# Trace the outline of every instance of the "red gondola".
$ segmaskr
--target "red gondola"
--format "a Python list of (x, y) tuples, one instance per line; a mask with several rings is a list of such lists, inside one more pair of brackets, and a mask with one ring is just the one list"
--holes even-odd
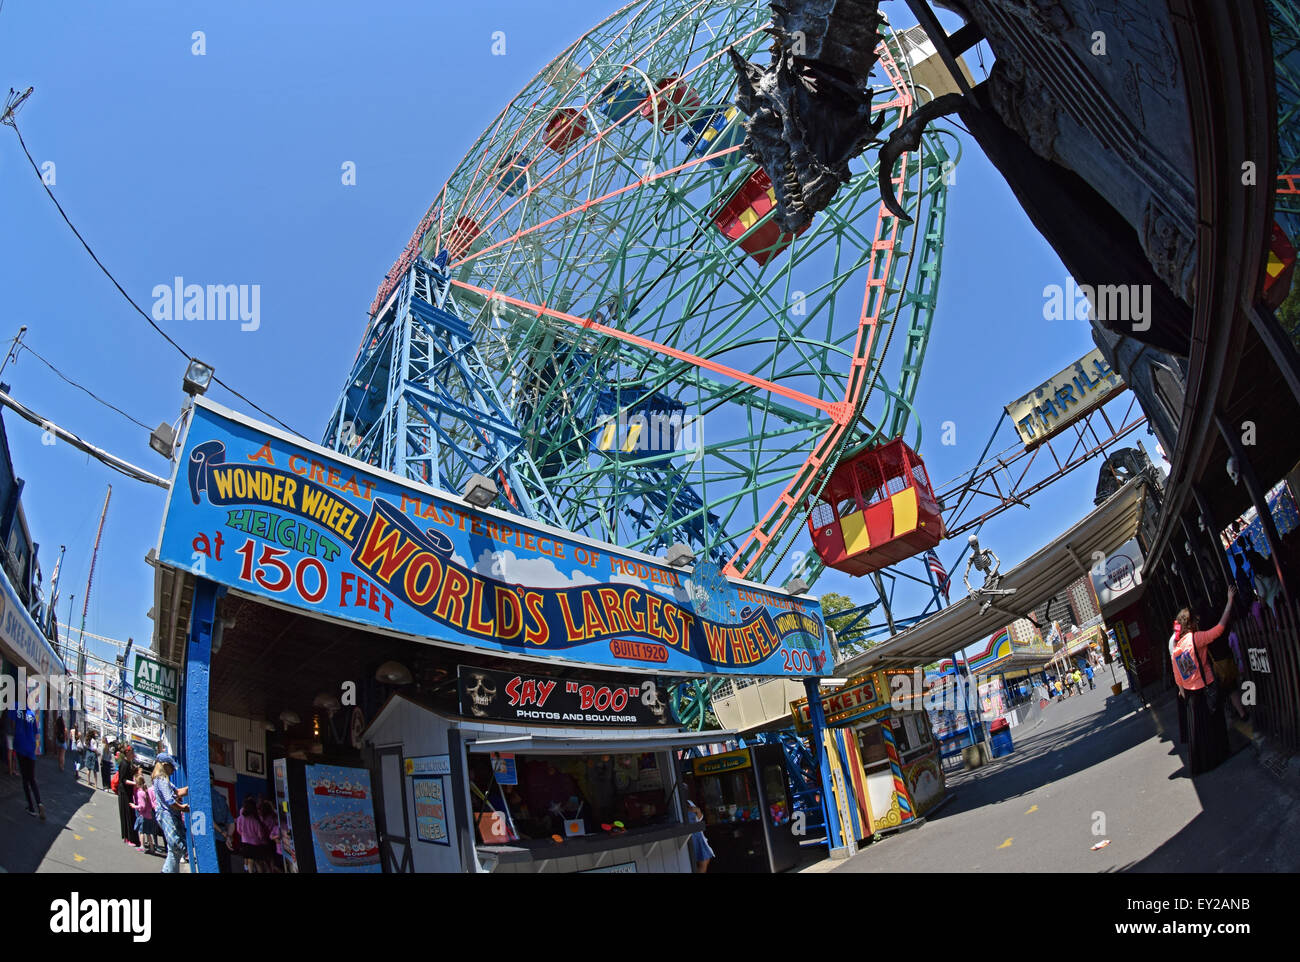
[(451, 260), (457, 260), (470, 250), (481, 235), (482, 231), (476, 221), (468, 217), (461, 216), (456, 218), (452, 229), (447, 238), (445, 245)]
[(811, 225), (806, 225), (794, 233), (782, 232), (775, 220), (769, 220), (746, 237), (743, 236), (775, 207), (775, 192), (765, 171), (760, 167), (752, 173), (714, 218), (715, 225), (728, 239), (740, 241), (739, 246), (761, 265), (786, 248)]
[(657, 123), (665, 131), (672, 131), (678, 126), (691, 120), (701, 107), (701, 100), (698, 94), (684, 81), (673, 75), (665, 78), (657, 83), (655, 91), (647, 96), (640, 112), (642, 117)]
[(544, 133), (544, 144), (553, 151), (561, 153), (587, 135), (588, 129), (587, 119), (575, 108), (561, 108), (553, 113), (548, 120)]
[(868, 574), (936, 546), (944, 535), (942, 515), (921, 458), (899, 438), (842, 459), (809, 515), (808, 524), (814, 548), (825, 565), (852, 575)]

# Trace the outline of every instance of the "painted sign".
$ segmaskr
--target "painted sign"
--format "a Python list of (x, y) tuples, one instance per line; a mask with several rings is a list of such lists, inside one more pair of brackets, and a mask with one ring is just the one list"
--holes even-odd
[(445, 779), (440, 776), (417, 776), (412, 778), (416, 827), (416, 836), (419, 840), (436, 844), (450, 845), (445, 800)]
[[(836, 727), (890, 709), (890, 689), (880, 671), (876, 671), (822, 696), (822, 703), (828, 727)], [(794, 726), (798, 734), (806, 734), (812, 731), (811, 717), (806, 697), (791, 703)]]
[(498, 785), (507, 786), (518, 785), (518, 772), (514, 753), (491, 753), (490, 762), (494, 778)]
[(412, 757), (404, 757), (404, 771), (406, 775), (449, 775), (451, 770), (449, 754)]
[(1104, 606), (1128, 593), (1141, 585), (1144, 560), (1141, 549), (1136, 539), (1131, 539), (1104, 559), (1104, 567), (1100, 560), (1091, 568), (1091, 579), (1099, 604)]
[(137, 691), (173, 704), (178, 704), (179, 669), (137, 651), (135, 659), (135, 669), (133, 685)]
[(423, 488), (227, 412), (199, 398), (186, 433), (180, 466), (170, 494), (158, 554), (161, 561), (235, 588), (299, 608), (421, 638), (512, 655), (549, 656), (604, 666), (650, 666), (665, 673), (818, 676), (833, 667), (819, 603), (747, 582), (731, 581), (740, 610), (727, 618), (706, 617), (694, 606), (689, 574), (650, 557), (588, 540), (503, 512), (475, 509), (446, 494)]
[(10, 582), (6, 572), (0, 566), (0, 640), (11, 655), (14, 662), (26, 668), (29, 672), (47, 676), (66, 672), (63, 663), (48, 640), (44, 636), (24, 607)]
[(1094, 349), (1078, 361), (1022, 397), (1004, 407), (1026, 448), (1032, 448), (1062, 431), (1072, 423), (1125, 389), (1126, 385), (1105, 360), (1099, 349)]
[(718, 774), (751, 768), (752, 760), (748, 749), (740, 749), (734, 751), (692, 759), (692, 768), (694, 775), (698, 776)]
[(310, 764), (305, 770), (309, 814), (317, 871), (325, 873), (381, 872), (378, 833), (375, 822), (369, 772), (365, 769)]
[(488, 718), (522, 722), (597, 724), (602, 726), (653, 727), (673, 724), (667, 705), (666, 696), (654, 680), (634, 678), (615, 684), (556, 678), (540, 675), (494, 671), (470, 666), (458, 666), (461, 715), (472, 718)]

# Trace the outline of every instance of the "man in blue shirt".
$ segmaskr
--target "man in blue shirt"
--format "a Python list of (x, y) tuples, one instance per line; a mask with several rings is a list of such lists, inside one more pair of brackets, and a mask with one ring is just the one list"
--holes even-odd
[(1095, 690), (1094, 670), (1091, 664), (1085, 665), (1085, 673), (1091, 690)]
[(27, 802), (27, 813), (32, 816), (38, 816), (43, 822), (46, 818), (46, 810), (41, 800), (35, 774), (36, 745), (37, 735), (37, 720), (34, 712), (27, 708), (20, 710), (16, 708), (11, 710), (13, 714), (14, 726), (14, 750), (17, 757)]

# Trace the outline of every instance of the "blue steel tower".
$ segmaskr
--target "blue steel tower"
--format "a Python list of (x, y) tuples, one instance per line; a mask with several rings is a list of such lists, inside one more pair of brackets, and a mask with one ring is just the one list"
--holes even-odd
[(471, 326), (459, 315), (445, 270), (448, 255), (444, 249), (434, 261), (416, 256), (384, 305), (374, 313), (348, 379), (333, 412), (323, 440), (325, 446), (398, 475), (459, 494), (470, 475), (478, 473), (494, 480), (499, 491), (495, 506), (550, 523), (562, 524), (561, 516), (475, 342)]

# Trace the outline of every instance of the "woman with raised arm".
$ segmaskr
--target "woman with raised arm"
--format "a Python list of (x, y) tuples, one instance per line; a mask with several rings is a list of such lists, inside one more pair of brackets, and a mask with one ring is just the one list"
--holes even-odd
[(1171, 653), (1174, 675), (1187, 708), (1189, 740), (1189, 774), (1193, 776), (1212, 769), (1227, 758), (1229, 751), (1223, 706), (1224, 694), (1214, 675), (1213, 664), (1208, 648), (1226, 632), (1237, 590), (1230, 587), (1226, 605), (1219, 623), (1208, 630), (1200, 630), (1199, 620), (1187, 607), (1178, 613), (1174, 626)]

